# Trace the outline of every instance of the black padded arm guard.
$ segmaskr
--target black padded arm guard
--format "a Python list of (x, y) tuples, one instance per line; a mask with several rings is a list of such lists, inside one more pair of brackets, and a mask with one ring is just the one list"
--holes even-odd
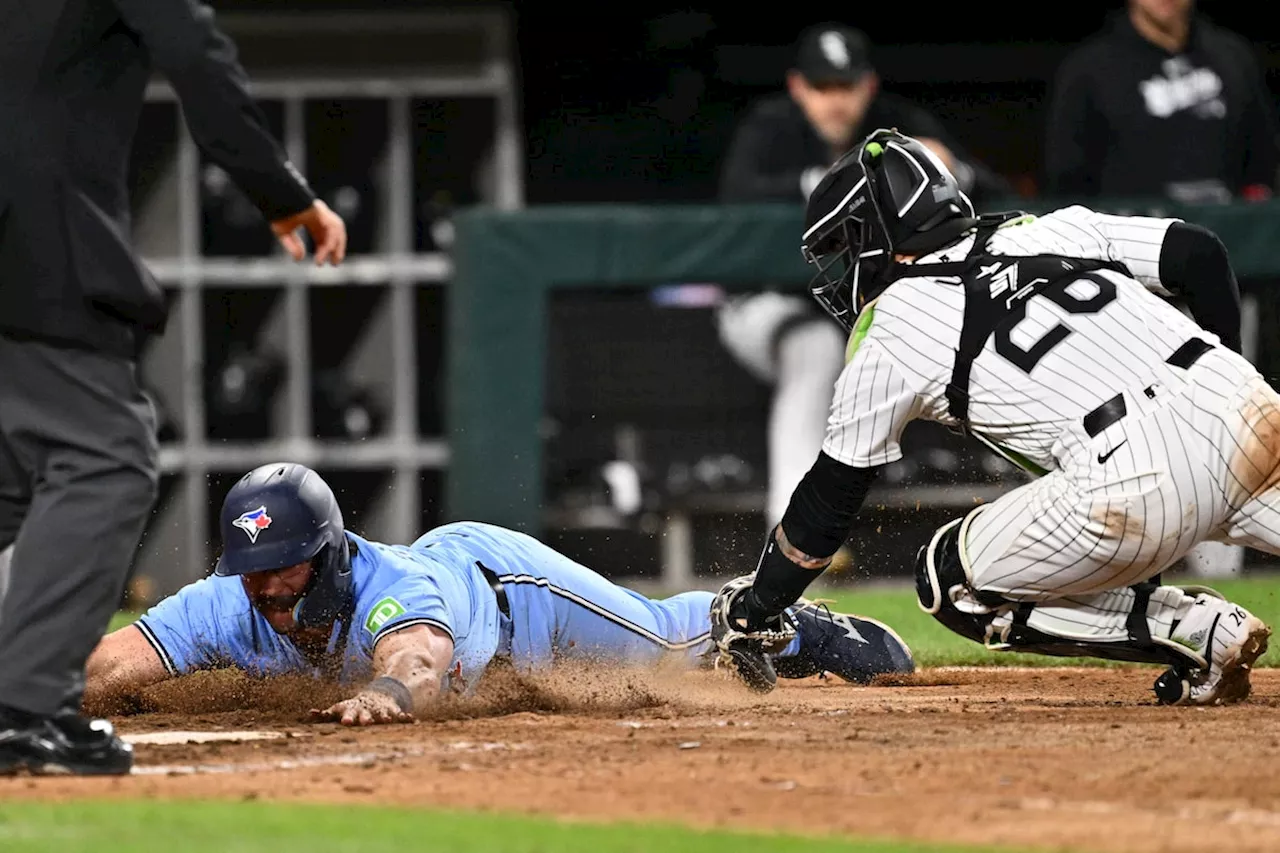
[[(816, 462), (797, 487), (780, 524), (788, 542), (808, 557), (821, 560), (832, 556), (846, 540), (850, 526), (864, 500), (877, 469), (854, 468), (821, 452)], [(786, 556), (771, 530), (758, 564), (755, 581), (746, 603), (753, 624), (761, 617), (773, 617), (795, 602), (811, 582), (821, 575), (822, 569), (805, 568)]]
[(789, 542), (799, 550), (812, 557), (823, 558), (834, 555), (847, 538), (851, 524), (862, 505), (878, 470), (874, 468), (858, 468), (840, 462), (821, 452), (816, 462), (798, 485), (782, 520), (782, 526)]
[(1196, 322), (1208, 331), (1217, 335), (1223, 344), (1237, 353), (1241, 351), (1241, 308), (1239, 288), (1225, 247), (1214, 233), (1200, 226), (1179, 221), (1170, 226), (1165, 235), (1159, 258), (1159, 278), (1167, 290), (1184, 301)]

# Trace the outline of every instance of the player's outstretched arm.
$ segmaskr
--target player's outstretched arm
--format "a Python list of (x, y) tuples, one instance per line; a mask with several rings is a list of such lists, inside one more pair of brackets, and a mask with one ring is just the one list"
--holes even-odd
[(129, 625), (104, 636), (86, 662), (84, 706), (103, 714), (119, 713), (141, 689), (169, 678), (170, 674), (156, 650), (135, 625)]
[(312, 714), (316, 719), (340, 722), (345, 725), (367, 725), (412, 721), (416, 714), (440, 697), (442, 683), (453, 655), (453, 641), (448, 633), (433, 625), (417, 624), (386, 635), (379, 639), (373, 653), (374, 680), (355, 696), (337, 703), (326, 710), (313, 710)]

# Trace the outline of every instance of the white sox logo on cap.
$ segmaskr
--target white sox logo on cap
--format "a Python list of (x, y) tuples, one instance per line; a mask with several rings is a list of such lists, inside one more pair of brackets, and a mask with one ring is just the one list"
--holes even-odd
[(851, 61), (847, 45), (842, 35), (834, 31), (823, 32), (818, 42), (824, 55), (834, 66), (842, 68), (848, 67)]

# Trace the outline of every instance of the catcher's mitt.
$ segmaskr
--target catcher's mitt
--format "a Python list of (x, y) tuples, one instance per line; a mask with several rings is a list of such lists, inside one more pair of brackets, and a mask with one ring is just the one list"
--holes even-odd
[(730, 581), (722, 587), (713, 600), (710, 608), (711, 636), (717, 648), (716, 666), (726, 665), (749, 687), (759, 692), (770, 692), (776, 685), (776, 673), (769, 655), (781, 652), (796, 635), (795, 624), (785, 612), (776, 616), (763, 617), (751, 607), (748, 597), (755, 577), (754, 573)]

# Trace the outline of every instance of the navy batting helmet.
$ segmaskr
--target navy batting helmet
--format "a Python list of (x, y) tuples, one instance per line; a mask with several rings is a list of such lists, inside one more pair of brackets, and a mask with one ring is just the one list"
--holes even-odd
[(808, 198), (802, 249), (806, 261), (818, 269), (810, 288), (816, 300), (849, 331), (864, 304), (879, 294), (888, 284), (887, 274), (897, 254), (923, 255), (949, 245), (977, 222), (973, 206), (939, 158), (919, 141), (892, 130), (879, 129), (869, 135), (833, 165)]
[(296, 623), (303, 627), (327, 627), (348, 609), (352, 598), (350, 552), (341, 512), (332, 490), (316, 472), (302, 465), (290, 463), (273, 463), (256, 468), (242, 477), (229, 491), (224, 500), (220, 520), (222, 551), (214, 571), (217, 576), (238, 576), (282, 569), (310, 561), (313, 572), (304, 593), (293, 610)]

